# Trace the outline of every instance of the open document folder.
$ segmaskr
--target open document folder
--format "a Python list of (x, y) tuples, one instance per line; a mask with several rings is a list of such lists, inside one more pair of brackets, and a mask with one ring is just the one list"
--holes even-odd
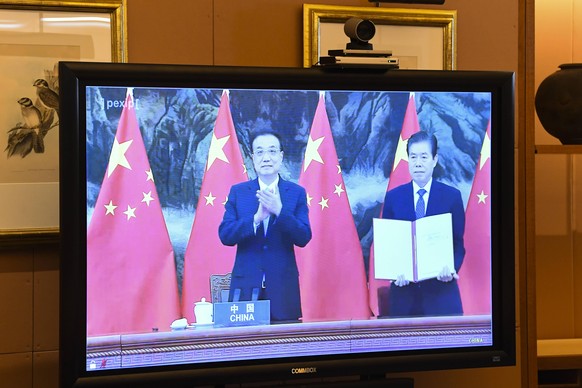
[(375, 278), (395, 280), (399, 275), (404, 275), (406, 280), (416, 282), (431, 278), (435, 278), (442, 270), (446, 266), (454, 271), (454, 259), (452, 225), (452, 217), (451, 213), (424, 217), (415, 221), (410, 221), (387, 219), (373, 219)]

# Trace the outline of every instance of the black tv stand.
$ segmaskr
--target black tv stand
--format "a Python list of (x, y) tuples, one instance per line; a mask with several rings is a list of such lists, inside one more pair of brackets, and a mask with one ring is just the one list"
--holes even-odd
[[(298, 381), (295, 385), (291, 384), (291, 388), (315, 388), (319, 387), (326, 388), (362, 388), (366, 387), (377, 388), (381, 387), (386, 388), (414, 388), (414, 380), (411, 378), (388, 378), (384, 376), (368, 375), (364, 375), (358, 380), (335, 380), (326, 381), (326, 379), (319, 382), (314, 382), (302, 383)], [(285, 388), (289, 387), (285, 385)]]
[(389, 378), (384, 375), (361, 375), (360, 378), (360, 383), (367, 384), (364, 386), (376, 387), (401, 388), (414, 388), (414, 378)]
[[(384, 375), (361, 375), (358, 380), (357, 375), (349, 378), (335, 378), (311, 379), (292, 381), (287, 380), (282, 382), (272, 382), (276, 385), (269, 385), (274, 388), (280, 386), (286, 388), (348, 388), (380, 387), (387, 388), (414, 388), (414, 382), (413, 378), (388, 378)], [(218, 385), (213, 388), (237, 387), (238, 388), (250, 388), (264, 385), (255, 385), (255, 383), (242, 383), (239, 385)]]

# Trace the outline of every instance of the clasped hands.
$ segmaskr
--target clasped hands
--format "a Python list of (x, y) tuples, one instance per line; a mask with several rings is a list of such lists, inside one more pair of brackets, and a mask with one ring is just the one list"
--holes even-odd
[[(455, 271), (451, 272), (447, 265), (445, 266), (437, 276), (437, 280), (444, 282), (449, 282), (455, 279), (459, 279), (458, 275)], [(401, 287), (408, 285), (410, 281), (404, 278), (406, 277), (402, 274), (397, 277), (393, 282), (396, 286)]]
[(259, 190), (256, 192), (256, 196), (259, 202), (259, 206), (254, 216), (254, 222), (258, 223), (269, 217), (272, 213), (272, 215), (279, 216), (282, 208), (282, 204), (279, 192), (271, 189), (266, 189), (264, 190)]

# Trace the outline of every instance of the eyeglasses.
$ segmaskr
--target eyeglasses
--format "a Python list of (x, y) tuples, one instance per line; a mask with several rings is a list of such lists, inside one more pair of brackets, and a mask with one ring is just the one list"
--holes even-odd
[(267, 154), (271, 157), (274, 157), (278, 155), (281, 151), (278, 149), (270, 149), (266, 150), (258, 150), (254, 152), (254, 155), (259, 158), (261, 158), (265, 156), (265, 154)]

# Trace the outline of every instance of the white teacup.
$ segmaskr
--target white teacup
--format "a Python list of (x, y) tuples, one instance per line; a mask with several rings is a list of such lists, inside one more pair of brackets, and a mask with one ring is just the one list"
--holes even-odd
[(201, 298), (201, 302), (195, 302), (194, 312), (196, 319), (196, 324), (213, 324), (213, 307), (212, 303), (206, 302), (206, 298)]

